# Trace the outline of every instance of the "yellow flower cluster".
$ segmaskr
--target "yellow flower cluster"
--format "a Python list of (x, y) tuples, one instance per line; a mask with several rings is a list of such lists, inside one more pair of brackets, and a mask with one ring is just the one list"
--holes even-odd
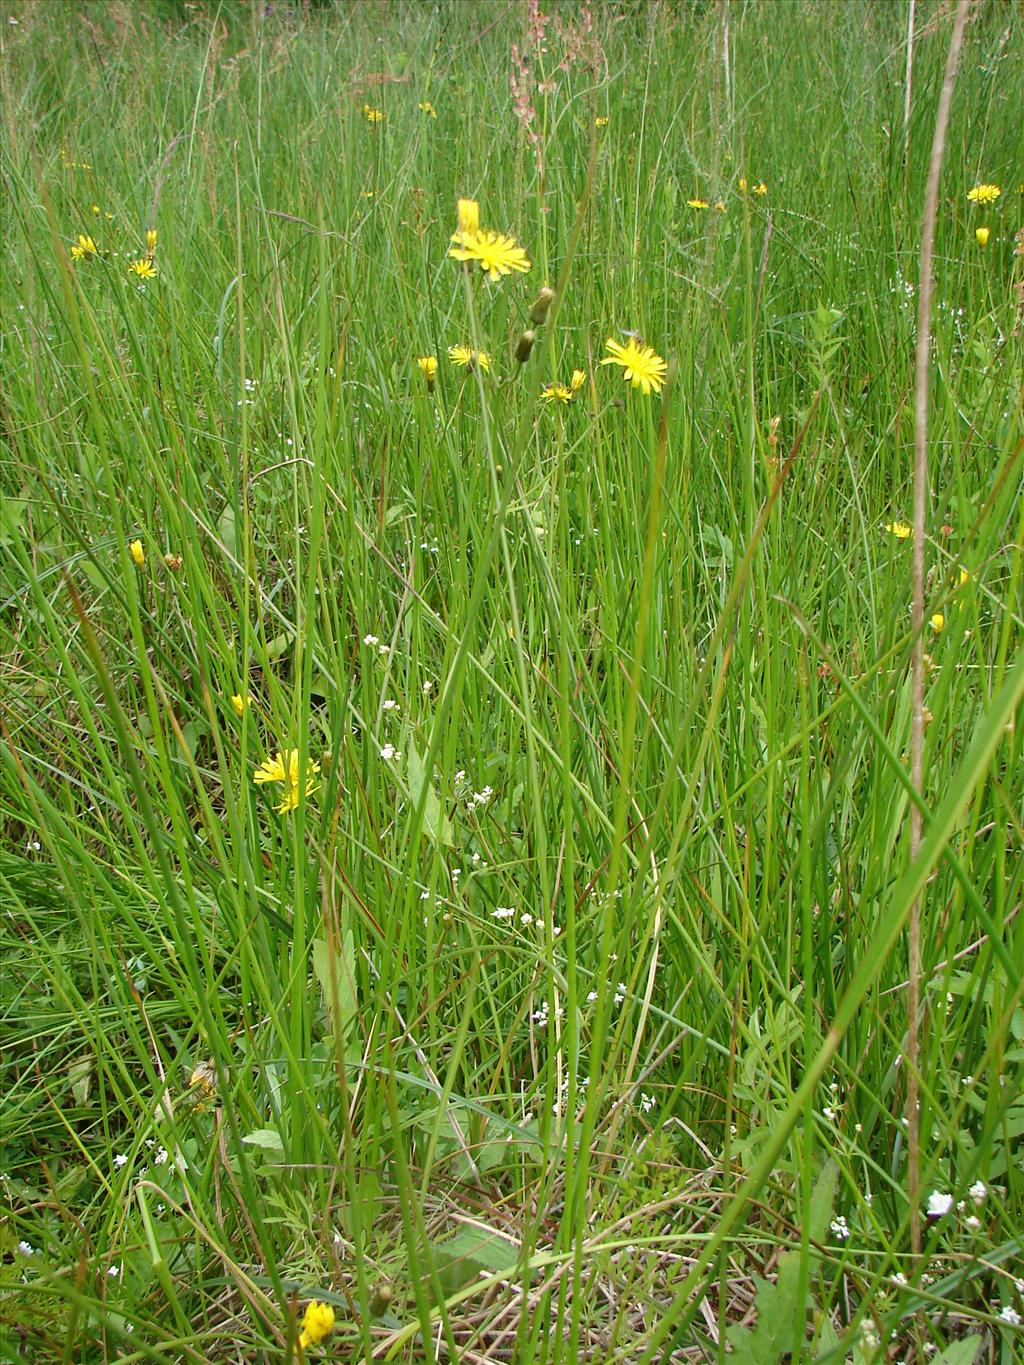
[(585, 370), (575, 369), (568, 386), (557, 383), (548, 384), (541, 392), (541, 399), (552, 403), (568, 404), (587, 381), (587, 374)]
[(975, 203), (984, 204), (994, 203), (1001, 195), (1001, 188), (994, 184), (982, 183), (974, 186), (967, 194), (968, 200)]
[(305, 1311), (298, 1345), (301, 1352), (311, 1345), (319, 1345), (333, 1329), (335, 1322), (335, 1313), (333, 1308), (326, 1303), (311, 1301)]
[(283, 815), (296, 808), (304, 791), (305, 797), (313, 794), (318, 785), (312, 775), (320, 772), (320, 764), (308, 759), (304, 782), (300, 780), (299, 761), (299, 751), (286, 749), (278, 752), (274, 758), (265, 759), (255, 771), (253, 779), (255, 784), (280, 783), (284, 786), (283, 797), (276, 810)]

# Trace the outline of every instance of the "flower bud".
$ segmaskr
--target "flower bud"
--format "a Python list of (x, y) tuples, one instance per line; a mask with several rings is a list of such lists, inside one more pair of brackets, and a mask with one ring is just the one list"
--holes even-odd
[(529, 316), (530, 322), (536, 326), (541, 326), (545, 322), (552, 302), (555, 296), (554, 290), (546, 286), (541, 288), (531, 306)]
[(536, 333), (532, 330), (527, 330), (523, 332), (518, 341), (515, 353), (515, 359), (521, 365), (527, 361), (531, 353), (536, 337)]

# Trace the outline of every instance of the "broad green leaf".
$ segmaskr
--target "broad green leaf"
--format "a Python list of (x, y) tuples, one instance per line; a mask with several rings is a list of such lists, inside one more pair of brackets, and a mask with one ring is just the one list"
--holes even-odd
[(463, 1227), (453, 1237), (434, 1245), (433, 1251), (442, 1286), (449, 1295), (478, 1278), (481, 1274), (512, 1273), (520, 1259), (517, 1246), (495, 1232), (477, 1227)]
[(411, 739), (408, 748), (407, 773), (411, 799), (414, 807), (419, 805), (422, 795), (426, 791), (423, 809), (423, 827), (428, 836), (435, 845), (451, 846), (453, 842), (451, 825), (432, 786), (427, 781), (423, 761)]
[(336, 1028), (342, 1033), (346, 1031), (356, 1012), (358, 1001), (355, 972), (355, 959), (354, 938), (350, 928), (344, 931), (340, 945), (335, 941), (334, 961), (331, 963), (331, 949), (325, 939), (315, 939), (312, 944), (312, 961), (315, 974), (322, 989), (328, 1010), (334, 1015)]
[(257, 1147), (263, 1150), (271, 1151), (283, 1155), (283, 1143), (277, 1129), (265, 1128), (255, 1130), (241, 1139), (243, 1143)]

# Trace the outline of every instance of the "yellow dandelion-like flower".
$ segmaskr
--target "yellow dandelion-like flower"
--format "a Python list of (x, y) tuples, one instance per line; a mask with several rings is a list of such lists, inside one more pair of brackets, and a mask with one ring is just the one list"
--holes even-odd
[(130, 543), (129, 548), (132, 559), (137, 567), (142, 568), (145, 562), (145, 555), (143, 545), (141, 539), (135, 539)]
[(531, 266), (524, 249), (518, 246), (512, 236), (488, 230), (474, 232), (460, 232), (457, 236), (457, 245), (451, 247), (448, 255), (462, 262), (479, 263), (481, 270), (493, 281), (513, 272), (528, 272)]
[(585, 385), (588, 376), (586, 370), (575, 369), (571, 377), (570, 386), (574, 394), (577, 392)]
[(449, 348), (449, 357), (454, 365), (470, 368), (477, 364), (485, 373), (490, 371), (491, 359), (488, 352), (476, 351), (472, 348), (464, 345), (456, 345)]
[(1001, 196), (1001, 188), (995, 184), (982, 183), (974, 186), (967, 194), (968, 200), (974, 203), (985, 204), (992, 204)]
[(480, 227), (478, 201), (460, 198), (457, 202), (457, 229), (451, 240), (457, 243), (463, 233), (477, 233)]
[(609, 354), (599, 363), (603, 365), (620, 365), (623, 371), (623, 377), (635, 388), (640, 387), (645, 397), (653, 390), (660, 393), (667, 375), (667, 362), (652, 349), (631, 335), (624, 345), (612, 338), (606, 340), (606, 348)]
[(151, 228), (146, 231), (146, 245), (147, 253), (151, 256), (155, 253), (157, 242), (157, 229)]
[(767, 185), (762, 180), (754, 187), (754, 194), (758, 196), (763, 196), (767, 194)]
[(742, 177), (739, 180), (738, 185), (741, 192), (745, 194), (747, 192), (748, 184), (746, 178)]
[(935, 634), (941, 633), (944, 628), (945, 622), (944, 616), (942, 612), (931, 615), (929, 624)]
[(436, 110), (430, 101), (421, 101), (418, 105), (419, 110), (429, 117), (436, 119), (437, 115)]
[(95, 242), (91, 235), (79, 234), (76, 243), (71, 245), (70, 252), (73, 259), (79, 260), (95, 258), (98, 250)]
[(314, 1301), (307, 1306), (304, 1315), (298, 1344), (301, 1351), (311, 1345), (318, 1345), (329, 1335), (335, 1324), (335, 1313), (333, 1308), (325, 1303)]
[(424, 355), (417, 358), (416, 364), (418, 368), (423, 375), (427, 386), (428, 391), (433, 390), (438, 368), (437, 356), (428, 356)]
[(554, 403), (567, 404), (573, 399), (573, 391), (570, 387), (557, 383), (550, 383), (541, 391), (541, 398), (546, 401)]
[(366, 121), (371, 124), (378, 124), (385, 120), (385, 116), (384, 112), (377, 108), (364, 104), (362, 108), (362, 113)]
[(976, 240), (979, 246), (984, 247), (987, 245), (990, 237), (990, 229), (986, 226), (979, 226), (975, 231)]
[(913, 527), (904, 522), (897, 521), (886, 524), (884, 529), (889, 532), (896, 538), (902, 540), (911, 538), (913, 534)]
[(713, 207), (716, 212), (722, 213), (726, 213), (726, 206), (723, 200), (716, 200)]
[(252, 702), (251, 697), (247, 694), (233, 694), (230, 699), (232, 707), (239, 718), (243, 717), (247, 708), (251, 706)]
[(141, 280), (148, 280), (156, 277), (157, 273), (157, 267), (151, 258), (147, 257), (140, 257), (130, 262), (129, 269), (133, 274)]
[(708, 200), (698, 197), (687, 200), (687, 205), (692, 208), (698, 210), (706, 210), (709, 206)]
[[(298, 750), (278, 751), (274, 758), (264, 760), (255, 771), (253, 781), (257, 784), (276, 782), (282, 783), (285, 789), (281, 803), (276, 809), (282, 815), (296, 808), (299, 804), (301, 788), (307, 797), (316, 790), (317, 784), (312, 775), (306, 776), (304, 783), (300, 782)], [(309, 774), (317, 774), (320, 770), (320, 764), (308, 760)]]
[(594, 127), (599, 128), (607, 126), (609, 122), (609, 118), (606, 116), (597, 116), (594, 121)]

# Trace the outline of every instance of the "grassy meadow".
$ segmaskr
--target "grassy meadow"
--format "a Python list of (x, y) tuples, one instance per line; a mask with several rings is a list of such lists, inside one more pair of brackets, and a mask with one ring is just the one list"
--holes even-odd
[[(370, 0), (335, 5), (5, 0), (0, 15), (3, 147), (0, 579), (0, 1362), (688, 1362), (1014, 1362), (1024, 1353), (1024, 652), (1024, 210), (1024, 17), (996, 0), (972, 8), (952, 100), (935, 237), (925, 526), (923, 783), (912, 785), (914, 358), (925, 186), (954, 5), (917, 3), (908, 100), (907, 3), (713, 3)], [(908, 945), (914, 902), (920, 911), (920, 973)]]

